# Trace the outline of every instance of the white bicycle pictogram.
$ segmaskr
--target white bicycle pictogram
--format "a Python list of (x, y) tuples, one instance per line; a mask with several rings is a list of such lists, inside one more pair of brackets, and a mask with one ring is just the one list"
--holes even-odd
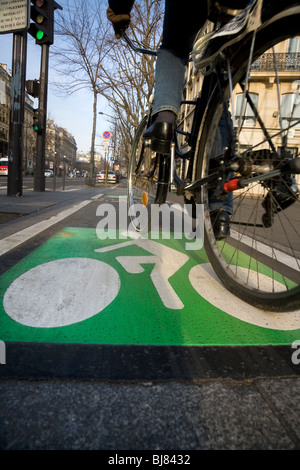
[[(32, 268), (14, 280), (5, 293), (3, 301), (4, 309), (8, 316), (20, 324), (37, 328), (48, 328), (68, 326), (83, 321), (100, 313), (117, 298), (121, 285), (120, 276), (116, 269), (103, 261), (94, 258), (67, 258), (50, 261)], [(152, 263), (153, 267), (150, 275), (150, 279), (158, 294), (164, 307), (174, 311), (184, 309), (185, 305), (168, 280), (182, 268), (189, 259), (188, 255), (153, 240), (147, 239), (135, 233), (130, 235), (131, 239), (123, 242), (103, 247), (94, 251), (100, 255), (109, 252), (113, 253), (120, 266), (128, 273), (138, 275), (144, 271), (143, 265)], [(284, 316), (252, 307), (232, 295), (220, 284), (209, 263), (203, 263), (190, 268), (188, 281), (200, 296), (224, 312), (243, 321), (269, 329), (291, 330), (300, 329), (300, 311), (286, 313)], [(123, 255), (125, 249), (134, 245), (145, 251), (145, 255)], [(200, 303), (200, 298), (195, 294), (195, 303)], [(267, 275), (266, 282), (270, 282)]]

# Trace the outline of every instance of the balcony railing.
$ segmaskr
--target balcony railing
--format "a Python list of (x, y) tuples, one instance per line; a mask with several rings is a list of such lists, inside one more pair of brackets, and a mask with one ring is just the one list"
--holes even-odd
[[(300, 71), (300, 53), (276, 53), (276, 64), (278, 71)], [(261, 56), (253, 63), (251, 67), (252, 71), (264, 71), (271, 72), (276, 70), (274, 61), (274, 57), (272, 53), (266, 53)]]

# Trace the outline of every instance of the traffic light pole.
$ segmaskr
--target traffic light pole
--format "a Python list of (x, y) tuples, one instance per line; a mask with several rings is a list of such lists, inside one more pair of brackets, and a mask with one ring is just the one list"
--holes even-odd
[(48, 85), (49, 52), (49, 45), (43, 44), (41, 47), (41, 62), (40, 77), (39, 100), (39, 109), (41, 113), (42, 117), (42, 127), (41, 132), (37, 133), (36, 148), (36, 162), (34, 178), (34, 191), (39, 192), (45, 191), (45, 178), (44, 174), (45, 168), (45, 158), (46, 136), (47, 103)]
[(11, 92), (11, 113), (10, 118), (9, 141), (8, 175), (7, 192), (7, 196), (22, 196), (22, 169), (23, 147), (23, 129), (25, 106), (25, 88), (26, 66), (27, 42), (27, 32), (13, 33), (13, 52), (12, 69)]

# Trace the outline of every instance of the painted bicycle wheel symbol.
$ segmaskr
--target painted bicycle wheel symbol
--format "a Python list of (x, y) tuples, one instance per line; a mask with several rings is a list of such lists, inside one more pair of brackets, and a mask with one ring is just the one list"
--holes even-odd
[[(112, 266), (100, 260), (88, 258), (66, 258), (48, 262), (32, 268), (13, 281), (5, 293), (3, 303), (7, 315), (17, 322), (30, 327), (45, 328), (68, 326), (85, 320), (102, 312), (118, 295), (121, 285), (119, 274)], [(184, 309), (184, 304), (168, 280), (190, 259), (187, 255), (157, 242), (139, 237), (134, 239), (94, 250), (98, 253), (114, 252), (114, 257), (126, 272), (138, 275), (144, 271), (144, 264), (150, 264), (154, 266), (150, 275), (151, 281), (159, 295), (162, 303), (165, 307), (174, 311)], [(246, 304), (226, 291), (215, 276), (209, 264), (204, 263), (191, 268), (189, 275), (189, 281), (193, 288), (201, 297), (230, 315), (248, 323), (270, 329), (291, 330), (300, 328), (300, 317), (299, 312), (289, 312), (283, 315), (262, 311)], [(145, 250), (145, 255), (129, 256), (123, 255), (125, 247), (135, 245)]]

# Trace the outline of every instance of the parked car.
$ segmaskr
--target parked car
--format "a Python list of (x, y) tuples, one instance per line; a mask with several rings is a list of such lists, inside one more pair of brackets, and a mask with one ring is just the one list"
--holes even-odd
[(44, 173), (45, 177), (53, 177), (54, 175), (53, 171), (49, 169), (46, 169)]
[[(114, 172), (110, 170), (107, 173), (107, 182), (110, 183), (115, 183), (117, 182), (117, 178)], [(107, 171), (103, 170), (99, 173), (98, 172), (97, 178), (98, 182), (104, 182), (105, 184), (106, 178), (106, 172)]]

